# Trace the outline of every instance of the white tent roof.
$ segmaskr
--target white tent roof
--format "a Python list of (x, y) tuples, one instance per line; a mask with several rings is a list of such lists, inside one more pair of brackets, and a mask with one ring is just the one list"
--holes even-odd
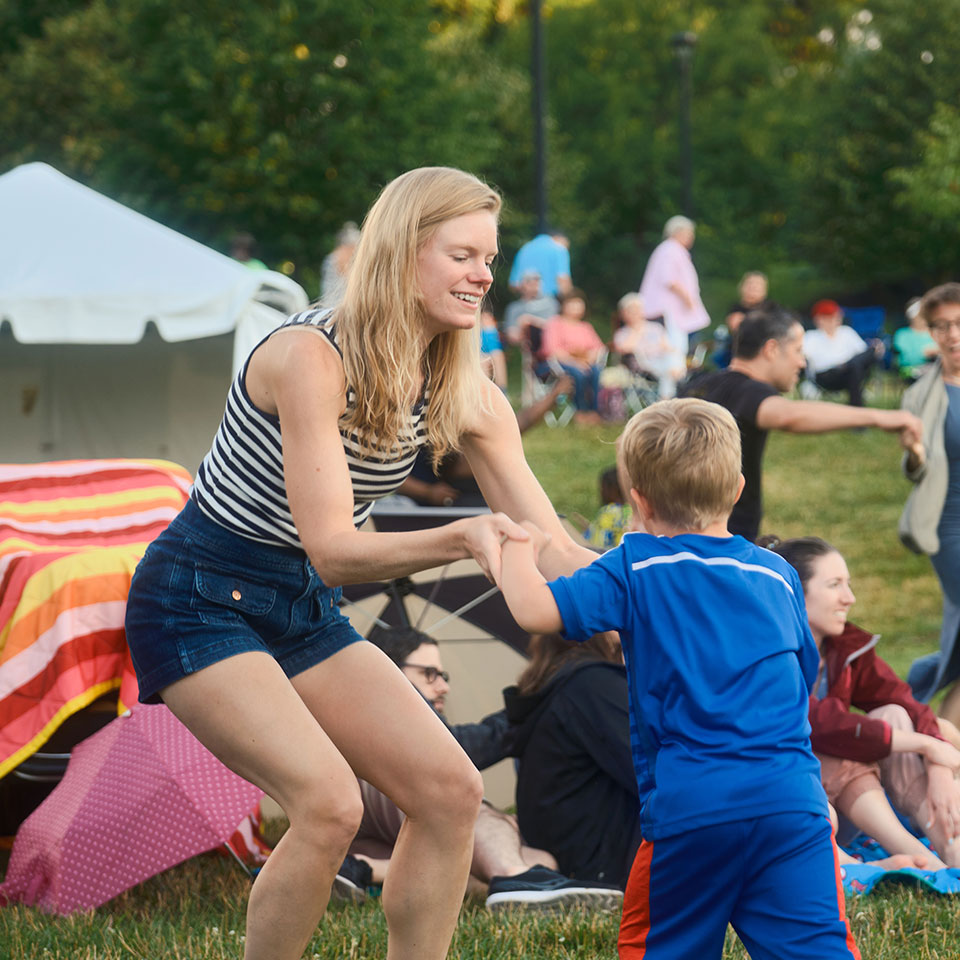
[(0, 176), (0, 320), (10, 321), (15, 338), (23, 343), (129, 344), (141, 341), (148, 321), (153, 321), (163, 339), (172, 342), (213, 336), (249, 326), (263, 329), (263, 293), (285, 313), (303, 309), (308, 301), (301, 287), (280, 273), (252, 270), (66, 177), (45, 163), (28, 163)]

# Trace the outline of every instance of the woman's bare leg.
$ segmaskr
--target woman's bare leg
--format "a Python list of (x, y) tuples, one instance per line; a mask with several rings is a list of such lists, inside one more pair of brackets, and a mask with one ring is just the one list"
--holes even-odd
[(945, 695), (939, 707), (939, 716), (948, 720), (956, 727), (960, 727), (960, 681), (952, 685)]
[(947, 866), (932, 854), (918, 839), (905, 829), (890, 805), (882, 789), (871, 789), (860, 794), (850, 805), (848, 809), (841, 810), (857, 827), (875, 839), (891, 854), (901, 853), (922, 855), (932, 860), (930, 869), (938, 869)]
[(938, 717), (937, 720), (941, 736), (957, 749), (960, 749), (960, 731), (954, 723), (944, 717)]
[(474, 826), (482, 796), (482, 778), (436, 714), (390, 660), (372, 644), (356, 643), (293, 679), (293, 684), (357, 775), (382, 791), (407, 815), (393, 852), (382, 895), (389, 933), (387, 960), (441, 960), (446, 956), (464, 896), (473, 847)]
[(161, 691), (164, 701), (200, 741), (230, 768), (257, 785), (281, 805), (291, 824), (264, 866), (251, 889), (247, 912), (244, 960), (299, 960), (325, 909), (332, 882), (361, 819), (362, 809), (357, 781), (349, 767), (274, 660), (264, 653), (242, 653), (183, 678)]

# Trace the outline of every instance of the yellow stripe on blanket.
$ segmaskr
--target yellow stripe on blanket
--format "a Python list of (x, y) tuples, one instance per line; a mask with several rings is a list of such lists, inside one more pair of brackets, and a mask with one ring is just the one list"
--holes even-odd
[[(106, 509), (110, 515), (137, 512), (145, 507), (172, 506), (179, 510), (186, 499), (182, 491), (167, 484), (73, 497), (60, 497), (48, 500), (36, 499), (21, 502), (0, 501), (0, 515), (23, 521), (34, 519), (50, 519), (50, 515), (57, 514), (56, 520), (72, 520), (83, 516), (102, 517)], [(137, 511), (129, 509), (115, 510), (111, 508), (137, 506)]]
[(65, 703), (30, 741), (3, 761), (0, 761), (0, 779), (31, 756), (45, 744), (66, 719), (88, 706), (102, 695), (120, 686), (121, 682), (120, 678), (114, 678), (95, 685)]
[[(145, 542), (111, 547), (100, 547), (81, 554), (71, 554), (52, 561), (29, 577), (22, 590), (20, 599), (12, 616), (0, 626), (0, 652), (4, 651), (9, 635), (19, 622), (49, 602), (65, 584), (79, 579), (105, 577), (115, 574), (124, 574), (128, 582), (147, 546)], [(125, 593), (118, 599), (127, 599)]]

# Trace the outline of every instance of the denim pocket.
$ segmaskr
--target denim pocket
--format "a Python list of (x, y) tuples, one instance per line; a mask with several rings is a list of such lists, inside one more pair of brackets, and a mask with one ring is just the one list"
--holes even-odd
[(196, 593), (202, 600), (196, 604), (198, 617), (205, 623), (232, 623), (251, 617), (257, 618), (266, 616), (273, 607), (276, 600), (276, 588), (233, 574), (215, 571), (208, 568), (198, 567), (195, 572), (194, 581)]

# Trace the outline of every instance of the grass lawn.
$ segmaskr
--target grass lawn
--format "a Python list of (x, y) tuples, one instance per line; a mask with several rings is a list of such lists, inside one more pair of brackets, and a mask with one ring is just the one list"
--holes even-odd
[[(770, 436), (765, 474), (766, 508), (765, 531), (785, 536), (817, 534), (833, 542), (847, 557), (858, 599), (853, 618), (865, 628), (882, 634), (881, 652), (902, 674), (915, 655), (937, 647), (941, 598), (928, 559), (911, 555), (897, 542), (896, 521), (908, 488), (900, 476), (897, 439), (875, 431), (807, 437)], [(241, 958), (247, 880), (230, 861), (212, 855), (194, 859), (151, 880), (92, 913), (56, 919), (22, 907), (0, 909), (0, 958), (15, 960), (127, 960), (131, 958)], [(568, 957), (615, 958), (617, 917), (573, 913), (559, 918), (488, 914), (481, 903), (467, 903), (450, 955), (463, 960), (561, 960)], [(960, 955), (960, 902), (903, 888), (891, 888), (848, 902), (848, 913), (863, 956), (872, 960), (946, 960)], [(597, 507), (597, 475), (613, 461), (617, 428), (569, 428), (558, 430), (537, 427), (524, 436), (530, 462), (559, 511), (591, 516)], [(326, 960), (385, 956), (385, 926), (378, 902), (332, 906), (304, 956)], [(723, 955), (727, 959), (747, 956), (732, 934)], [(691, 864), (690, 882), (710, 883)]]

